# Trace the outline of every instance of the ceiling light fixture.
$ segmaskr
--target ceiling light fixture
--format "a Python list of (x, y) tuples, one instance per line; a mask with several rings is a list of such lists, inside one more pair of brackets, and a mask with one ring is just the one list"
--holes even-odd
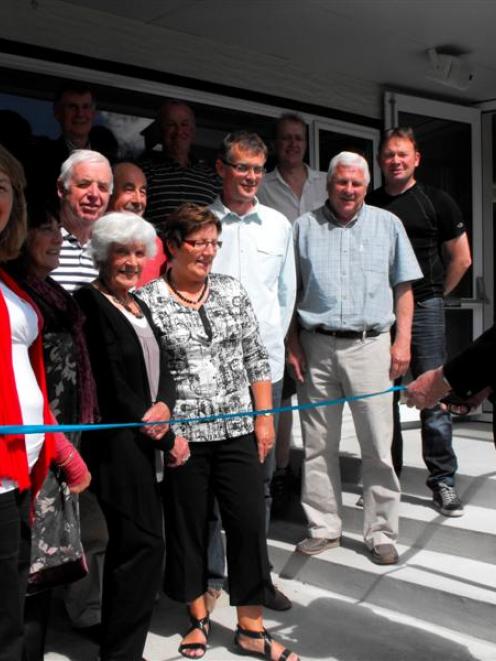
[(430, 66), (426, 73), (427, 77), (449, 87), (461, 90), (467, 90), (474, 78), (474, 74), (467, 63), (459, 56), (438, 52), (436, 48), (431, 48), (427, 50)]

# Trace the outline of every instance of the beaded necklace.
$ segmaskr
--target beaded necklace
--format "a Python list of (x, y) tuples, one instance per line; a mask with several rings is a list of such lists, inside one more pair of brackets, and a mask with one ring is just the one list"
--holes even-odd
[(206, 279), (203, 287), (198, 298), (196, 300), (190, 299), (182, 295), (176, 288), (173, 284), (171, 280), (171, 273), (172, 269), (169, 269), (166, 273), (166, 280), (168, 285), (175, 294), (183, 301), (189, 304), (193, 305), (197, 305), (203, 298), (206, 292), (208, 285), (208, 276)]
[(112, 290), (105, 282), (102, 278), (98, 278), (98, 282), (103, 292), (109, 296), (116, 303), (120, 305), (127, 311), (134, 316), (139, 319), (143, 318), (143, 313), (138, 305), (137, 307), (138, 311), (131, 306), (131, 302), (135, 302), (131, 295), (128, 292), (128, 298), (126, 300), (116, 294)]

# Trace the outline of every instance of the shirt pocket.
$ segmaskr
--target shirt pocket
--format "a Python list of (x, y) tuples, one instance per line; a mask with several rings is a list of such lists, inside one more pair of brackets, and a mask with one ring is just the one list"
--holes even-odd
[(389, 271), (389, 256), (387, 246), (378, 242), (372, 242), (364, 241), (360, 246), (360, 264), (363, 270), (367, 272), (387, 274)]
[(253, 265), (254, 272), (258, 272), (260, 279), (266, 284), (274, 283), (278, 278), (280, 273), (283, 260), (283, 247), (274, 242), (272, 243), (269, 238), (259, 237), (256, 243), (256, 251), (257, 263)]

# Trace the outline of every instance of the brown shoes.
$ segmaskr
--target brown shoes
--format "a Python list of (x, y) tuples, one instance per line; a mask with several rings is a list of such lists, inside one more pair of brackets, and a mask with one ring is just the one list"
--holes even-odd
[(372, 561), (377, 564), (384, 565), (388, 565), (397, 564), (399, 560), (398, 552), (395, 547), (392, 543), (384, 543), (375, 545), (371, 550)]
[(340, 546), (341, 541), (340, 537), (332, 539), (326, 538), (309, 537), (296, 544), (296, 551), (305, 555), (316, 555), (330, 549)]

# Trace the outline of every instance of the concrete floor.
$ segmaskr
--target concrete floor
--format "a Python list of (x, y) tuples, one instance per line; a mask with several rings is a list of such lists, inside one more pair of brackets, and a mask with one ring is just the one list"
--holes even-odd
[[(284, 613), (267, 612), (266, 624), (271, 633), (307, 661), (496, 661), (496, 645), (459, 633), (459, 622), (454, 621), (445, 628), (431, 625), (428, 612), (419, 612), (418, 619), (337, 594), (338, 585), (322, 576), (322, 580), (313, 580), (311, 586), (292, 579), (277, 581), (295, 604), (292, 609)], [(491, 496), (485, 505), (487, 515), (493, 520), (493, 491), (490, 485), (495, 477), (496, 458), (490, 437), (490, 426), (476, 424), (459, 424), (456, 429), (456, 447), (460, 465), (460, 485), (473, 485), (473, 477), (485, 474), (486, 490)], [(148, 661), (168, 661), (182, 658), (177, 651), (181, 636), (188, 626), (184, 606), (176, 604), (164, 597), (157, 604), (144, 655)], [(61, 602), (55, 599), (44, 661), (97, 661), (97, 646), (72, 631)], [(233, 645), (235, 610), (223, 603), (214, 612), (211, 642), (206, 658), (212, 661), (225, 661), (238, 658)], [(405, 464), (418, 468), (422, 481), (424, 469), (420, 454), (420, 434), (418, 429), (405, 433)], [(352, 456), (358, 451), (349, 420), (345, 418), (343, 427), (343, 450)], [(444, 520), (444, 526), (469, 525), (472, 515), (469, 507), (464, 517), (455, 521)], [(290, 525), (278, 522), (277, 528), (284, 527), (284, 539), (291, 544)], [(334, 577), (339, 578), (343, 573), (336, 556), (333, 560)], [(410, 599), (400, 587), (399, 598)], [(324, 585), (330, 590), (316, 589), (315, 584)], [(346, 580), (357, 581), (351, 574)], [(297, 437), (296, 446), (301, 443)], [(327, 575), (330, 568), (324, 568)]]
[[(378, 608), (374, 608), (313, 587), (292, 581), (280, 581), (281, 585), (294, 602), (293, 609), (284, 613), (267, 612), (267, 625), (272, 634), (300, 655), (301, 661), (496, 661), (496, 645), (458, 635), (452, 631), (438, 627), (432, 627), (421, 621)], [(187, 628), (186, 614), (183, 608), (163, 597), (157, 606), (145, 651), (147, 661), (169, 661), (183, 658), (176, 652), (180, 641), (180, 632)], [(71, 629), (60, 603), (55, 602), (45, 661), (97, 661), (97, 647), (81, 637)], [(222, 604), (214, 613), (211, 642), (206, 658), (212, 661), (226, 661), (239, 658), (232, 645), (235, 622), (234, 609)]]

